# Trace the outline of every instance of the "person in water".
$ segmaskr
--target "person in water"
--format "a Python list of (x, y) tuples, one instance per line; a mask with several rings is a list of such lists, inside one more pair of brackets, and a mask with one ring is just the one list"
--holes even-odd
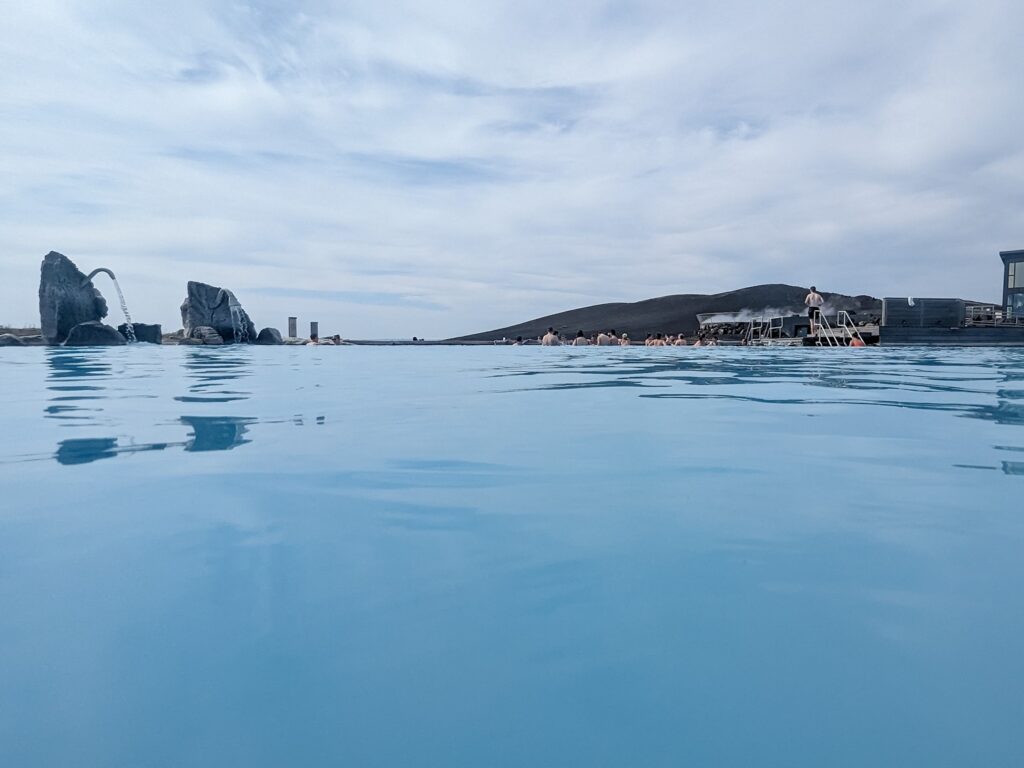
[(853, 336), (850, 341), (849, 344), (850, 347), (866, 347), (866, 344), (861, 337), (857, 336)]
[(631, 342), (629, 338), (628, 333), (623, 332), (620, 337), (618, 342), (619, 346), (631, 346)]
[(311, 334), (309, 340), (306, 344), (307, 346), (314, 345), (319, 345), (320, 343), (319, 338), (317, 334)]
[(597, 346), (610, 346), (613, 344), (612, 337), (603, 331), (601, 331), (597, 336), (596, 341)]
[(816, 320), (824, 303), (824, 299), (817, 291), (815, 286), (811, 286), (810, 290), (805, 299), (805, 305), (808, 309), (808, 315), (810, 322), (810, 334), (816, 334)]
[(552, 327), (549, 327), (546, 334), (542, 338), (540, 343), (544, 346), (557, 346), (561, 344), (557, 334)]
[(591, 344), (584, 334), (583, 330), (579, 330), (572, 344), (574, 346), (586, 346)]

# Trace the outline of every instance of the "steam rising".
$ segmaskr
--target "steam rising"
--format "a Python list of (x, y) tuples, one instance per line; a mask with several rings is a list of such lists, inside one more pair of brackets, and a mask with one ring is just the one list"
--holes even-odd
[[(735, 312), (718, 313), (710, 315), (703, 314), (698, 317), (702, 323), (744, 323), (759, 319), (766, 319), (776, 317), (786, 317), (794, 315), (806, 315), (807, 307), (766, 307), (757, 310), (745, 308)], [(827, 301), (821, 308), (821, 312), (826, 315), (834, 314), (844, 307), (835, 307)]]

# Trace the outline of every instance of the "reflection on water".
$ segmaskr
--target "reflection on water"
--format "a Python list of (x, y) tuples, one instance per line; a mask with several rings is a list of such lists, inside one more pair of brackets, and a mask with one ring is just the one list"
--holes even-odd
[(105, 398), (106, 383), (112, 376), (112, 366), (109, 358), (96, 354), (94, 350), (83, 350), (79, 348), (47, 348), (47, 390), (53, 393), (49, 398), (50, 404), (45, 409), (45, 417), (59, 420), (73, 426), (77, 423), (91, 421), (91, 414), (101, 413), (104, 409), (99, 405)]
[(216, 417), (182, 416), (180, 421), (193, 429), (191, 438), (185, 445), (185, 450), (197, 452), (204, 451), (227, 450), (240, 446), (251, 441), (244, 437), (247, 431), (247, 426), (256, 422), (255, 418), (239, 417)]
[(251, 390), (240, 388), (244, 380), (252, 375), (252, 364), (251, 351), (244, 345), (228, 345), (213, 349), (187, 348), (184, 366), (190, 379), (189, 394), (174, 398), (180, 402), (199, 403), (228, 403), (246, 399), (252, 395)]
[[(740, 407), (834, 405), (935, 411), (1012, 426), (1024, 426), (1024, 354), (1019, 350), (982, 351), (976, 356), (930, 350), (839, 352), (748, 349), (674, 350), (663, 351), (637, 350), (527, 350), (499, 357), (497, 353), (474, 373), (497, 384), (495, 394), (576, 392), (582, 398), (589, 391), (618, 391), (617, 397), (635, 397), (658, 401), (733, 401)], [(157, 441), (140, 435), (111, 433), (115, 429), (146, 427), (145, 422), (123, 417), (129, 400), (169, 398), (175, 402), (214, 408), (253, 399), (255, 368), (252, 348), (228, 346), (157, 351), (152, 357), (118, 355), (118, 351), (76, 348), (45, 349), (47, 402), (42, 407), (44, 417), (77, 430), (101, 426), (101, 435), (59, 441), (54, 457), (63, 464), (77, 464), (127, 453), (181, 446), (188, 452), (229, 450), (252, 442), (251, 425), (290, 421), (299, 427), (306, 423), (303, 415), (196, 413), (172, 416), (173, 423), (189, 428), (185, 438), (173, 434)], [(188, 385), (185, 394), (166, 392), (167, 383), (174, 380), (166, 353), (177, 354)], [(1010, 475), (1020, 475), (1020, 462), (992, 463)], [(310, 370), (292, 362), (290, 370), (305, 375)], [(312, 416), (318, 426), (326, 424), (324, 414)], [(506, 386), (516, 380), (526, 386)], [(160, 425), (170, 424), (163, 415)]]
[(173, 443), (148, 443), (120, 445), (118, 438), (81, 438), (64, 440), (60, 442), (54, 457), (59, 463), (66, 465), (84, 464), (106, 458), (112, 458), (120, 454), (156, 451), (164, 450)]
[[(852, 407), (934, 411), (1011, 426), (1024, 426), (1024, 352), (1017, 350), (981, 351), (975, 353), (923, 350), (841, 352), (718, 348), (709, 350), (539, 350), (493, 351), (485, 366), (469, 372), (494, 383), (494, 395), (562, 393), (581, 398), (602, 391), (621, 399), (635, 397), (656, 401), (733, 401), (738, 408), (842, 405)], [(56, 460), (63, 464), (79, 464), (115, 456), (180, 446), (189, 452), (229, 450), (253, 441), (252, 425), (285, 423), (326, 425), (324, 414), (226, 414), (218, 411), (231, 404), (252, 400), (257, 384), (254, 351), (244, 346), (158, 350), (148, 357), (116, 350), (52, 348), (45, 350), (47, 396), (42, 415), (65, 427), (102, 429), (99, 435), (57, 441)], [(170, 401), (219, 410), (212, 413), (167, 414), (164, 407), (151, 423), (127, 415), (133, 402), (142, 399)], [(315, 404), (319, 396), (304, 381), (323, 361), (291, 361), (287, 368), (298, 377), (298, 389)], [(166, 391), (176, 383), (171, 355), (176, 355), (187, 384), (186, 393)], [(172, 424), (187, 427), (187, 434), (143, 435), (137, 432), (156, 425), (165, 430)], [(1020, 462), (1008, 461), (989, 464), (1009, 475), (1020, 475)], [(259, 359), (260, 379), (284, 363)], [(390, 370), (379, 373), (383, 377), (408, 375)], [(467, 350), (448, 350), (466, 356)]]
[[(132, 352), (137, 357), (127, 358), (103, 349), (76, 348), (72, 349), (52, 348), (46, 350), (48, 403), (43, 408), (44, 417), (61, 421), (64, 425), (85, 428), (102, 426), (105, 432), (112, 426), (142, 428), (151, 426), (125, 417), (125, 407), (131, 399), (160, 397), (149, 390), (159, 390), (171, 373), (158, 351)], [(189, 429), (185, 440), (141, 441), (132, 435), (85, 437), (60, 440), (52, 457), (61, 465), (78, 465), (127, 454), (163, 450), (169, 447), (182, 447), (188, 452), (228, 450), (249, 443), (248, 426), (257, 422), (255, 417), (227, 415), (181, 415), (176, 423)], [(244, 351), (226, 347), (212, 350), (185, 349), (182, 365), (190, 382), (187, 395), (171, 398), (178, 402), (217, 404), (231, 403), (248, 399), (252, 393), (238, 384), (252, 375), (252, 360)], [(139, 379), (149, 383), (138, 386)]]
[(117, 438), (81, 438), (61, 441), (54, 457), (60, 464), (71, 465), (87, 463), (101, 459), (114, 457), (117, 452)]
[[(1024, 425), (1024, 390), (1018, 386), (1024, 379), (1024, 351), (1015, 349), (976, 352), (993, 358), (985, 363), (963, 355), (963, 350), (840, 351), (838, 355), (817, 350), (726, 349), (705, 350), (639, 350), (608, 352), (601, 350), (575, 351), (550, 360), (534, 357), (507, 362), (483, 373), (493, 378), (525, 378), (530, 384), (505, 391), (554, 391), (617, 388), (658, 389), (662, 392), (637, 392), (638, 397), (668, 400), (732, 400), (740, 403), (790, 405), (841, 403), (856, 405), (947, 411), (1008, 425)], [(969, 402), (945, 397), (949, 395), (986, 395), (986, 402)], [(893, 397), (878, 397), (879, 392), (893, 392)], [(906, 395), (936, 395), (926, 399)]]

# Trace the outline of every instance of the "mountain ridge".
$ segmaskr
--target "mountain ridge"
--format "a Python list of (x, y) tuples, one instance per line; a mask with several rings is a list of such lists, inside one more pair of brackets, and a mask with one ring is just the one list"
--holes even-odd
[[(610, 302), (580, 307), (536, 318), (510, 326), (458, 337), (456, 341), (490, 341), (505, 338), (536, 338), (552, 326), (566, 336), (582, 330), (586, 335), (613, 328), (620, 333), (624, 332), (635, 338), (656, 332), (693, 334), (698, 328), (697, 313), (748, 313), (755, 315), (765, 310), (799, 313), (806, 311), (803, 302), (809, 288), (784, 284), (763, 284), (712, 294), (673, 294), (631, 302)], [(828, 308), (862, 314), (881, 315), (881, 299), (866, 295), (849, 295), (820, 291)]]

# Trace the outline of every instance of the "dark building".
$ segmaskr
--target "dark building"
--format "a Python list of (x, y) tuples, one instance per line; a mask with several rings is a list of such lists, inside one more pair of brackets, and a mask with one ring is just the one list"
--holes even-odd
[(1003, 299), (1002, 305), (1007, 319), (1014, 319), (1019, 320), (1024, 317), (1024, 250), (1000, 251), (1000, 256), (1004, 264)]

